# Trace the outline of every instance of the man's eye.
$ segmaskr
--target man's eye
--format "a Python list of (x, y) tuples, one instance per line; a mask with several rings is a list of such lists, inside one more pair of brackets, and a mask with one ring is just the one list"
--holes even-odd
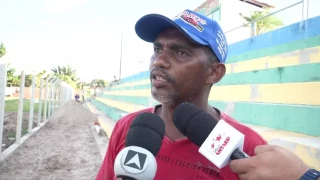
[(154, 47), (154, 52), (161, 52), (161, 49), (157, 47)]
[(179, 55), (184, 55), (182, 56), (187, 55), (187, 54), (183, 51), (178, 50), (177, 53)]

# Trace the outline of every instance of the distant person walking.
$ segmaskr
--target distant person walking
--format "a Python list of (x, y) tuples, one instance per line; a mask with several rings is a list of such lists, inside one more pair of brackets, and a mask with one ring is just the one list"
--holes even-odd
[(76, 94), (75, 96), (75, 100), (78, 102), (80, 102), (79, 99), (80, 98), (79, 94)]

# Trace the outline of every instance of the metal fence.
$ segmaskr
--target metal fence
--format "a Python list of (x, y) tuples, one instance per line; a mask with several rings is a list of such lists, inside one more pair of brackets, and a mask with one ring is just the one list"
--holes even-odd
[[(32, 91), (30, 99), (30, 108), (27, 134), (22, 137), (22, 125), (24, 101), (25, 75), (24, 71), (21, 72), (20, 79), (20, 87), (18, 107), (17, 118), (16, 130), (15, 135), (15, 143), (6, 148), (7, 149), (2, 150), (3, 146), (4, 122), (5, 113), (6, 95), (5, 91), (7, 82), (7, 64), (0, 64), (0, 146), (0, 162), (6, 158), (13, 152), (26, 140), (35, 132), (39, 130), (48, 120), (52, 114), (56, 112), (60, 107), (73, 98), (73, 88), (69, 85), (58, 78), (52, 75), (48, 75), (46, 74), (40, 77), (40, 82), (38, 104), (38, 114), (34, 113), (35, 98), (36, 92), (36, 76), (37, 75), (33, 74), (32, 79), (32, 86), (31, 84)], [(38, 116), (35, 128), (33, 126), (35, 116)]]
[[(299, 21), (300, 23), (300, 29), (302, 30), (306, 28), (306, 25), (305, 20), (307, 20), (309, 15), (309, 0), (301, 0), (297, 2), (285, 7), (271, 13), (267, 15), (257, 19), (229, 30), (225, 31), (228, 40), (228, 35), (230, 38), (234, 38), (235, 36), (230, 35), (236, 31), (236, 30), (240, 30), (241, 28), (250, 27), (250, 36), (251, 38), (257, 35), (257, 22), (258, 22), (270, 16), (272, 16), (279, 13), (289, 9), (293, 7), (296, 7), (301, 4), (301, 12), (297, 12), (300, 13), (301, 13), (301, 19), (298, 19), (297, 22)], [(234, 43), (248, 38), (248, 36), (241, 37), (237, 37), (243, 35), (240, 32), (240, 35), (236, 34), (237, 40), (231, 39), (229, 43)]]

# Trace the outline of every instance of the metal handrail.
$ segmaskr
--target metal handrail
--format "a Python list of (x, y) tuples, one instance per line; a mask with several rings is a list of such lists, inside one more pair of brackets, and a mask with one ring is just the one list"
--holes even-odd
[(224, 33), (227, 33), (233, 31), (242, 27), (244, 27), (248, 25), (256, 22), (272, 15), (284, 10), (292, 7), (301, 3), (303, 3), (304, 0), (302, 0), (300, 1), (295, 3), (291, 5), (276, 11), (271, 13), (267, 15), (252, 21), (240, 26), (233, 29), (229, 30)]

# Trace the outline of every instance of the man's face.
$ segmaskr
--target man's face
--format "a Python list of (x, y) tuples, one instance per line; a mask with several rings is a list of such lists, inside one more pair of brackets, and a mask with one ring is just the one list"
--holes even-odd
[(151, 92), (154, 98), (163, 104), (174, 105), (186, 101), (191, 101), (203, 92), (205, 85), (209, 85), (206, 81), (208, 74), (207, 57), (205, 51), (205, 47), (194, 44), (177, 29), (167, 29), (160, 33), (156, 40), (154, 42), (154, 53), (151, 58), (150, 65), (150, 70), (151, 74), (150, 78), (152, 87)]

